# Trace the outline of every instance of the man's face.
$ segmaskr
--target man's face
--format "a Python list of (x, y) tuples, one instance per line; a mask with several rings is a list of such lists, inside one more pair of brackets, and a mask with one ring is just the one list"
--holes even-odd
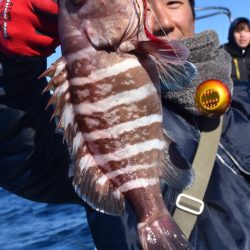
[[(147, 0), (150, 7), (151, 5), (152, 10), (148, 6), (148, 10), (147, 21), (149, 30), (156, 36), (164, 36), (164, 31), (169, 40), (177, 40), (186, 37), (190, 37), (194, 35), (194, 21), (191, 8), (188, 0), (179, 0), (175, 1), (171, 0)], [(154, 15), (152, 12), (153, 9)]]
[(250, 43), (250, 31), (249, 26), (245, 23), (242, 23), (238, 24), (234, 32), (234, 38), (236, 43), (239, 47), (243, 49), (247, 47)]

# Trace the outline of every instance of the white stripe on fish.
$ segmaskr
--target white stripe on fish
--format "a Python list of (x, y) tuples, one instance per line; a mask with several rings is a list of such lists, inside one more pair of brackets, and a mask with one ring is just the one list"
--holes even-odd
[(150, 168), (157, 167), (157, 163), (153, 163), (155, 164), (149, 164), (131, 165), (124, 168), (118, 169), (114, 171), (106, 173), (105, 175), (100, 178), (99, 178), (98, 182), (101, 184), (105, 184), (106, 181), (110, 179), (114, 178), (120, 175), (133, 173), (137, 171), (138, 170), (146, 170)]
[(74, 109), (76, 113), (77, 114), (86, 115), (90, 115), (96, 112), (105, 112), (119, 105), (126, 104), (133, 102), (137, 102), (143, 100), (147, 97), (152, 95), (156, 93), (156, 90), (153, 84), (146, 84), (146, 85), (136, 89), (134, 89), (127, 91), (121, 92), (96, 102), (90, 103), (92, 102), (83, 102), (77, 105), (74, 105)]
[(88, 141), (92, 141), (100, 139), (108, 139), (115, 138), (120, 135), (126, 132), (129, 132), (141, 127), (150, 125), (157, 122), (162, 122), (162, 115), (156, 114), (151, 114), (153, 115), (146, 116), (136, 119), (135, 120), (126, 122), (110, 127), (106, 129), (98, 130), (93, 132), (87, 133), (83, 133), (84, 138)]
[(65, 42), (62, 40), (66, 40), (73, 37), (80, 37), (82, 36), (81, 32), (75, 29), (72, 29), (70, 33), (71, 34), (64, 33), (66, 34), (60, 34), (60, 38), (61, 42)]
[(123, 61), (106, 68), (100, 69), (97, 70), (93, 72), (87, 77), (80, 77), (72, 78), (71, 81), (71, 85), (74, 86), (82, 86), (85, 84), (96, 82), (100, 81), (106, 78), (114, 76), (125, 72), (129, 70), (130, 69), (137, 67), (141, 67), (139, 61), (133, 58), (130, 58)]
[(89, 46), (85, 48), (77, 51), (73, 53), (70, 53), (67, 58), (67, 61), (71, 63), (77, 60), (82, 59), (89, 59), (92, 54), (94, 50), (95, 49), (91, 46)]
[(86, 168), (86, 169), (98, 165), (98, 166), (102, 166), (111, 161), (118, 161), (118, 162), (141, 153), (155, 149), (159, 150), (163, 150), (165, 146), (165, 142), (161, 140), (157, 139), (151, 139), (153, 140), (148, 140), (143, 142), (132, 145), (127, 145), (123, 148), (119, 149), (114, 152), (113, 152), (106, 154), (98, 154), (91, 156), (93, 155), (88, 154), (81, 158), (80, 162), (79, 164), (81, 169)]
[(118, 190), (123, 193), (137, 188), (144, 188), (150, 186), (152, 186), (158, 183), (159, 182), (159, 178), (137, 178), (137, 179), (129, 181), (118, 187)]

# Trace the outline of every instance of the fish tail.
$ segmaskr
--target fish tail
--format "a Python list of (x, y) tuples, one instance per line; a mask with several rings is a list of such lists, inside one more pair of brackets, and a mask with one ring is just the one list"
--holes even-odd
[(173, 249), (180, 250), (189, 250), (193, 249), (182, 232), (169, 214), (165, 214), (156, 218), (152, 220), (148, 219), (144, 222), (138, 224), (138, 230), (143, 250), (175, 250)]

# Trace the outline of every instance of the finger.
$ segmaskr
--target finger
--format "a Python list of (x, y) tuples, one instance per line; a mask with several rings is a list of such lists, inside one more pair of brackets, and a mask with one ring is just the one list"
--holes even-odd
[(58, 19), (56, 18), (52, 20), (51, 18), (47, 18), (43, 16), (39, 16), (41, 17), (36, 18), (35, 25), (34, 25), (36, 32), (37, 33), (38, 33), (53, 37), (57, 37), (58, 35)]
[[(37, 34), (33, 36), (31, 41), (29, 41), (30, 45), (30, 46), (34, 51), (38, 51), (43, 55), (49, 55), (55, 51), (55, 49), (59, 44), (59, 39), (40, 34)], [(36, 42), (39, 41), (39, 43)]]
[(43, 15), (47, 17), (48, 18), (56, 18), (58, 14), (58, 7), (57, 0), (32, 0), (32, 6), (37, 15)]
[(32, 16), (33, 21), (33, 25), (35, 29), (35, 33), (40, 35), (44, 35), (49, 37), (53, 37), (57, 38), (58, 36), (58, 14), (57, 16), (58, 7), (56, 1), (57, 0), (32, 0), (33, 15)]

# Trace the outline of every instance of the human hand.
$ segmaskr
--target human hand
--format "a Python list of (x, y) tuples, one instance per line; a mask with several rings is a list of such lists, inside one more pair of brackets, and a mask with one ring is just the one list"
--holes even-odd
[(0, 52), (9, 55), (38, 56), (48, 56), (53, 53), (59, 42), (57, 25), (58, 17), (57, 19), (58, 7), (56, 0), (0, 0)]

